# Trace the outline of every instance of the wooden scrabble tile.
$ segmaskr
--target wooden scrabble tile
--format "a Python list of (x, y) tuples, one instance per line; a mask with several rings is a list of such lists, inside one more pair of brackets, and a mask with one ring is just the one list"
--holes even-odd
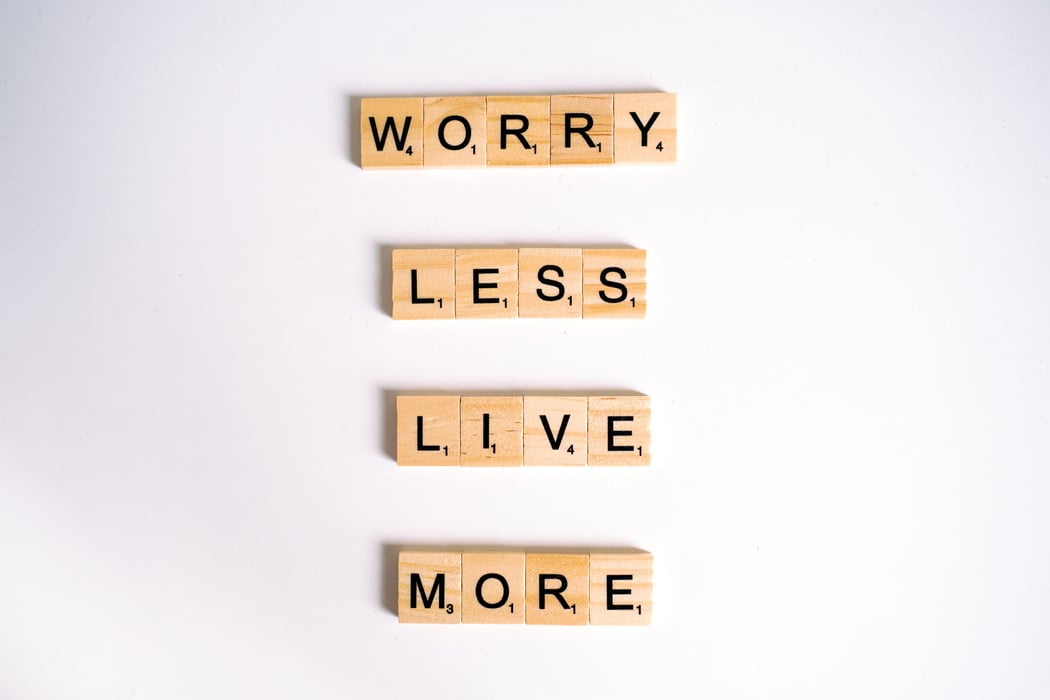
[(394, 319), (453, 319), (455, 310), (455, 251), (451, 249), (399, 249), (392, 252), (392, 314)]
[(646, 309), (645, 249), (584, 249), (583, 254), (583, 274), (584, 318), (644, 318)]
[(402, 466), (458, 466), (460, 462), (460, 396), (410, 396), (397, 396), (397, 465)]
[(526, 554), (526, 624), (565, 625), (588, 625), (589, 575), (589, 556), (585, 554), (530, 553)]
[(674, 163), (676, 159), (676, 93), (646, 93), (618, 94), (614, 95), (615, 129), (615, 163)]
[(592, 95), (555, 95), (550, 97), (550, 165), (585, 165), (610, 164), (614, 162), (613, 94)]
[(646, 466), (650, 464), (650, 401), (648, 396), (590, 396), (588, 400), (588, 465), (593, 466)]
[(518, 309), (517, 249), (457, 249), (455, 266), (456, 284), (456, 318), (490, 319), (501, 318), (516, 318)]
[(460, 403), (461, 427), (461, 466), (523, 466), (523, 398), (519, 396), (496, 397), (482, 396), (462, 396)]
[(464, 552), (462, 556), (463, 591), (462, 623), (509, 624), (520, 624), (524, 622), (525, 610), (525, 552), (489, 551), (485, 552)]
[(587, 462), (587, 432), (588, 400), (586, 396), (524, 396), (524, 465), (529, 466), (585, 466)]
[(458, 624), (461, 620), (461, 552), (400, 551), (398, 559), (398, 621), (404, 623)]
[(410, 168), (423, 166), (423, 98), (363, 98), (361, 102), (361, 163), (363, 168)]
[(652, 606), (652, 574), (653, 556), (646, 552), (626, 552), (622, 553), (590, 553), (590, 623), (597, 625), (647, 625), (651, 622)]
[(583, 253), (579, 248), (523, 248), (518, 251), (518, 269), (519, 287), (518, 316), (525, 318), (581, 318), (583, 309), (582, 280)]
[(550, 162), (550, 96), (488, 96), (487, 101), (487, 150), (486, 157), (488, 166), (548, 166)]
[(430, 97), (424, 99), (424, 167), (484, 167), (486, 163), (486, 97)]

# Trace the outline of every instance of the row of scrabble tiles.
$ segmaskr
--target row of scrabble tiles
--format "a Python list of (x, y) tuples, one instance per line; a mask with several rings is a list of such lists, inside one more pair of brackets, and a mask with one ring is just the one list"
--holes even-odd
[(639, 551), (571, 553), (504, 551), (400, 551), (398, 562), (398, 620), (403, 623), (456, 624), (619, 625), (649, 625), (652, 613), (652, 554)]
[(362, 98), (360, 125), (362, 168), (605, 165), (627, 163), (673, 163), (676, 158), (676, 95), (672, 93), (620, 93), (540, 96), (478, 96)]
[(650, 400), (644, 395), (614, 396), (434, 396), (400, 395), (397, 399), (397, 465), (405, 466), (646, 466), (650, 464)]
[(602, 249), (561, 248), (500, 248), (496, 249), (395, 249), (392, 254), (392, 314), (394, 319), (437, 319), (556, 318), (644, 318), (646, 310), (646, 250), (630, 248)]

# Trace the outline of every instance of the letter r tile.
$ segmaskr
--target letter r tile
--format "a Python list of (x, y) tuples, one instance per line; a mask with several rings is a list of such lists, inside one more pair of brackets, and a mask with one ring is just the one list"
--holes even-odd
[(612, 164), (614, 157), (613, 94), (596, 94), (592, 95), (553, 95), (550, 100), (551, 146), (551, 165), (593, 165)]
[(550, 166), (550, 96), (488, 96), (487, 101), (486, 157), (488, 166)]
[(555, 625), (587, 625), (589, 618), (588, 608), (589, 592), (589, 554), (534, 553), (526, 552), (526, 624)]

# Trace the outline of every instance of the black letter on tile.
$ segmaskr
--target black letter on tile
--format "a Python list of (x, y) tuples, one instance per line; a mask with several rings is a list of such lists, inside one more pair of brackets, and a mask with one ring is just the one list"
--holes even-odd
[[(507, 601), (509, 597), (509, 585), (506, 579), (502, 575), (495, 573), (487, 573), (479, 578), (475, 591), (478, 602), (484, 607), (490, 609), (495, 609), (503, 606)], [(487, 602), (482, 596), (483, 585), (488, 579), (493, 579), (498, 581), (502, 587), (503, 591), (501, 598), (495, 603)]]
[(634, 577), (630, 574), (607, 574), (606, 595), (606, 608), (609, 610), (632, 610), (634, 606), (631, 604), (617, 604), (613, 602), (613, 595), (631, 595), (632, 589), (628, 588), (613, 588), (614, 581), (631, 581)]
[(438, 601), (438, 608), (445, 608), (445, 573), (440, 573), (436, 574), (434, 582), (428, 597), (424, 589), (421, 577), (418, 573), (413, 572), (410, 577), (410, 608), (417, 608), (417, 589), (425, 608), (431, 608), (436, 594)]
[(417, 416), (417, 451), (437, 451), (441, 448), (437, 445), (424, 445), (423, 440), (423, 416)]
[(611, 303), (619, 303), (626, 300), (628, 291), (625, 284), (608, 279), (610, 273), (616, 273), (622, 279), (626, 279), (626, 272), (620, 267), (613, 266), (603, 269), (600, 274), (600, 281), (603, 286), (614, 288), (620, 290), (620, 295), (614, 298), (606, 294), (605, 290), (599, 290), (599, 296), (604, 302)]
[(636, 112), (631, 111), (630, 114), (633, 120), (640, 130), (641, 132), (641, 147), (647, 147), (648, 132), (654, 124), (660, 113), (655, 111), (645, 125), (642, 124)]
[(384, 151), (386, 141), (388, 134), (392, 132), (395, 145), (398, 151), (403, 151), (409, 131), (409, 127), (411, 120), (411, 116), (406, 116), (402, 133), (398, 135), (393, 116), (388, 116), (384, 124), (382, 136), (379, 135), (375, 117), (370, 116), (369, 120), (373, 137), (378, 151)]
[(556, 294), (550, 294), (546, 293), (541, 289), (537, 289), (536, 292), (540, 299), (547, 301), (557, 301), (564, 297), (565, 293), (564, 285), (556, 279), (545, 277), (545, 274), (551, 272), (556, 273), (557, 277), (564, 277), (564, 272), (562, 268), (556, 265), (550, 264), (541, 267), (538, 272), (538, 278), (541, 283), (554, 287), (558, 290)]
[[(499, 268), (482, 268), (473, 270), (473, 301), (475, 304), (488, 303), (499, 303), (499, 297), (488, 297), (482, 298), (479, 293), (481, 289), (497, 288), (499, 283), (491, 282), (483, 283), (479, 281), (482, 274), (499, 274)], [(626, 288), (624, 288), (624, 294), (626, 297)]]
[[(444, 148), (455, 151), (465, 148), (469, 143), (471, 139), (471, 127), (468, 121), (463, 117), (459, 115), (451, 115), (444, 118), (441, 122), (438, 129), (438, 137), (439, 141)], [(445, 138), (445, 131), (446, 125), (451, 121), (457, 121), (463, 124), (465, 132), (463, 141), (457, 145), (451, 145)]]
[[(529, 121), (527, 117), (523, 115), (504, 114), (500, 116), (501, 121), (500, 150), (506, 150), (507, 146), (507, 136), (512, 135), (516, 136), (524, 149), (528, 150), (533, 148), (528, 142), (524, 135), (529, 126)], [(510, 119), (518, 120), (521, 124), (520, 128), (512, 129), (507, 126)]]
[[(581, 136), (590, 148), (595, 148), (596, 145), (587, 132), (593, 125), (593, 119), (590, 114), (582, 113), (565, 113), (565, 148), (571, 148), (571, 135), (576, 132)], [(573, 119), (583, 119), (586, 125), (581, 127), (573, 127), (571, 123)]]
[(614, 437), (624, 435), (628, 436), (634, 433), (630, 430), (615, 430), (614, 423), (618, 421), (625, 421), (630, 422), (634, 420), (634, 416), (609, 416), (607, 424), (608, 428), (607, 443), (608, 452), (633, 452), (635, 448), (629, 445), (614, 445)]
[[(558, 574), (539, 574), (539, 608), (542, 610), (546, 609), (545, 599), (548, 594), (552, 595), (558, 599), (563, 609), (569, 609), (570, 607), (561, 594), (567, 589), (567, 580), (565, 576)], [(560, 586), (555, 589), (546, 587), (549, 580), (556, 580), (560, 582)]]

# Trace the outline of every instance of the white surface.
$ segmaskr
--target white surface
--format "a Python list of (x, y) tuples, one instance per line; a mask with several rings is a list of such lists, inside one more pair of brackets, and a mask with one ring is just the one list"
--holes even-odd
[[(1039, 697), (1047, 691), (1050, 641), (1050, 380), (1050, 129), (1048, 9), (1040, 3), (825, 3), (787, 10), (778, 3), (738, 5), (563, 3), (405, 3), (105, 3), (0, 5), (0, 696), (7, 698), (480, 698), (484, 697), (923, 698)], [(350, 161), (353, 98), (375, 95), (664, 89), (679, 92), (680, 163), (672, 168), (363, 172)], [(646, 547), (656, 554), (655, 619), (651, 629), (399, 626), (389, 608), (397, 546), (437, 543)], [(634, 389), (652, 395), (654, 444), (651, 470), (396, 470), (391, 459), (393, 393), (401, 389)], [(622, 243), (648, 249), (650, 317), (641, 324), (560, 321), (395, 323), (386, 315), (389, 246), (532, 243)]]

